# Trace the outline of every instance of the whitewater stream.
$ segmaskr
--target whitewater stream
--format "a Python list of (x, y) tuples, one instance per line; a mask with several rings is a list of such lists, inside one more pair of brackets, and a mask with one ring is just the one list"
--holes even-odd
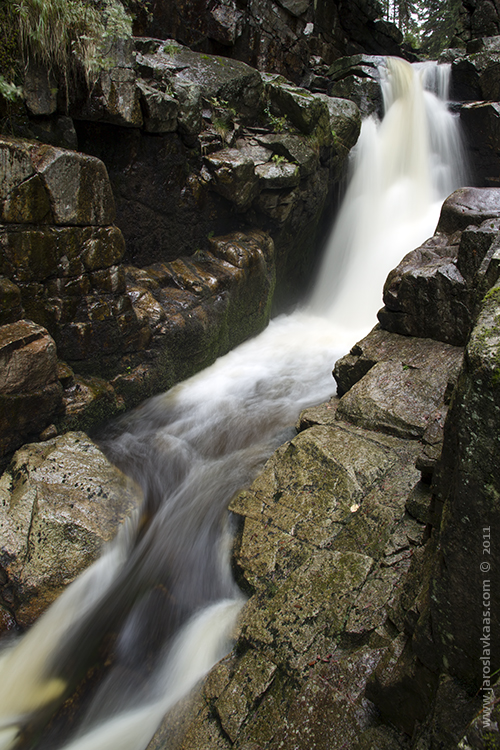
[[(446, 107), (448, 67), (429, 64), (413, 67), (391, 58), (383, 71), (384, 121), (365, 120), (352, 162), (351, 179), (310, 301), (301, 311), (275, 319), (262, 334), (238, 347), (201, 373), (146, 403), (111, 428), (101, 444), (109, 458), (141, 484), (145, 497), (143, 509), (121, 528), (114, 543), (104, 550), (102, 557), (77, 579), (26, 635), (7, 641), (0, 655), (0, 750), (34, 747), (46, 750), (144, 750), (165, 714), (229, 649), (236, 619), (244, 600), (232, 578), (230, 565), (231, 523), (226, 508), (235, 491), (249, 484), (275, 448), (294, 434), (293, 425), (302, 409), (330, 398), (336, 388), (331, 375), (333, 363), (374, 326), (386, 275), (409, 252), (433, 234), (443, 199), (463, 183), (462, 156), (454, 118)], [(97, 652), (107, 633), (118, 633), (109, 667), (85, 704), (78, 726), (63, 736), (42, 732), (35, 743), (36, 730), (75, 685)]]

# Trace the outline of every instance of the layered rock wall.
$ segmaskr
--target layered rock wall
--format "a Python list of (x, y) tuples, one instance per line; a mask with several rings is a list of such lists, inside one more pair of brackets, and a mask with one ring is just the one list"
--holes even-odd
[(158, 1), (152, 3), (150, 19), (140, 13), (136, 25), (136, 33), (146, 34), (164, 39), (172, 37), (198, 51), (220, 54), (243, 61), (260, 70), (279, 73), (299, 84), (311, 67), (311, 58), (320, 57), (328, 64), (341, 55), (363, 53), (401, 55), (402, 35), (394, 25), (383, 21), (380, 5), (372, 0), (357, 0), (353, 2), (320, 0), (314, 3), (309, 0), (253, 0), (249, 2), (234, 1), (228, 2), (199, 0), (189, 3), (176, 0), (167, 4)]
[(114, 201), (105, 166), (96, 157), (32, 142), (4, 138), (0, 142), (3, 201), (0, 234), (1, 341), (2, 345), (0, 397), (3, 406), (0, 421), (1, 455), (9, 453), (27, 439), (39, 436), (52, 423), (64, 430), (79, 424), (86, 427), (175, 383), (203, 367), (267, 324), (275, 281), (273, 242), (264, 232), (237, 233), (223, 238), (211, 238), (206, 252), (170, 264), (160, 262), (142, 269), (122, 263), (126, 245), (120, 231), (114, 224)]
[[(194, 52), (175, 42), (141, 39), (135, 41), (135, 51), (127, 49), (81, 107), (77, 102), (72, 106), (81, 149), (100, 157), (107, 166), (117, 206), (117, 223), (126, 238), (127, 258), (137, 266), (192, 254), (198, 249), (207, 250), (209, 236), (245, 227), (260, 228), (270, 233), (276, 246), (277, 293), (281, 306), (295, 302), (310, 277), (323, 238), (325, 216), (329, 215), (344, 172), (347, 154), (358, 138), (361, 117), (352, 103), (318, 95), (296, 87), (282, 77), (262, 74), (241, 62)], [(109, 75), (111, 89), (104, 83)]]

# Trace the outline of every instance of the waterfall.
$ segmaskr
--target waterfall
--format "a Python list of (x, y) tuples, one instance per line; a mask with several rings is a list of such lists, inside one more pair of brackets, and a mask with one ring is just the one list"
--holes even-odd
[(383, 98), (386, 114), (380, 124), (372, 116), (363, 122), (360, 137), (354, 151), (352, 177), (333, 232), (330, 239), (311, 302), (312, 309), (325, 313), (343, 329), (349, 329), (358, 339), (374, 320), (381, 303), (381, 291), (388, 273), (406, 255), (434, 232), (443, 200), (456, 188), (465, 184), (464, 158), (456, 122), (446, 107), (446, 101), (435, 94), (447, 96), (451, 66), (428, 63), (413, 66), (390, 57), (386, 69), (381, 69)]
[[(244, 600), (230, 574), (231, 528), (226, 509), (232, 494), (250, 482), (274, 449), (294, 434), (292, 426), (302, 408), (326, 400), (335, 391), (331, 371), (334, 360), (373, 326), (386, 274), (408, 252), (433, 233), (442, 200), (460, 183), (458, 139), (454, 134), (454, 120), (437, 95), (445, 85), (431, 65), (416, 70), (403, 61), (389, 59), (383, 85), (386, 114), (382, 122), (365, 121), (352, 165), (352, 178), (309, 306), (294, 314), (275, 319), (261, 335), (245, 343), (201, 373), (148, 402), (113, 427), (102, 443), (108, 456), (142, 485), (145, 497), (143, 510), (122, 527), (114, 543), (56, 602), (24, 637), (7, 642), (0, 656), (0, 750), (16, 747), (18, 733), (51, 709), (75, 681), (83, 659), (109, 629), (118, 632), (111, 663), (71, 738), (44, 733), (36, 746), (42, 750), (143, 750), (165, 713), (198, 683), (209, 668), (230, 649), (234, 624)], [(425, 91), (424, 82), (436, 91)]]

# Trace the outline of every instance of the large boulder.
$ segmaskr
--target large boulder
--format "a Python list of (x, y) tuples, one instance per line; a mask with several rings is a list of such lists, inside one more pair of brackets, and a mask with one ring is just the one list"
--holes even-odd
[(456, 378), (462, 358), (462, 349), (428, 339), (403, 337), (380, 330), (375, 330), (353, 348), (351, 353), (336, 363), (334, 374), (343, 394), (337, 409), (337, 417), (369, 429), (378, 430), (410, 439), (422, 438), (435, 421), (443, 425), (446, 412), (445, 395)]
[(2, 623), (3, 629), (17, 625), (23, 627), (30, 625), (76, 576), (98, 557), (104, 544), (112, 540), (120, 524), (129, 516), (140, 501), (140, 490), (110, 463), (84, 433), (68, 433), (43, 443), (27, 445), (18, 451), (0, 479), (0, 525), (1, 533), (0, 556)]
[(0, 143), (0, 198), (2, 202), (2, 221), (7, 223), (73, 225), (112, 225), (115, 210), (113, 197), (104, 165), (95, 158), (74, 152), (2, 136)]
[(270, 110), (273, 115), (280, 117), (289, 118), (290, 122), (302, 133), (309, 134), (316, 128), (323, 128), (326, 132), (329, 119), (327, 109), (321, 98), (303, 88), (295, 87), (279, 76), (265, 76), (267, 92), (270, 103)]

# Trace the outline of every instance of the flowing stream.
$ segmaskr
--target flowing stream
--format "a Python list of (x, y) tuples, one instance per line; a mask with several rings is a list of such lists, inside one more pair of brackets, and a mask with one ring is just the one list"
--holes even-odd
[(386, 113), (382, 123), (366, 119), (354, 155), (351, 180), (311, 300), (303, 310), (275, 319), (261, 335), (248, 341), (204, 371), (150, 401), (113, 427), (102, 443), (106, 454), (143, 486), (144, 506), (121, 530), (99, 560), (77, 579), (25, 636), (7, 641), (0, 655), (0, 750), (31, 747), (37, 728), (76, 683), (98, 651), (107, 633), (117, 633), (111, 662), (86, 703), (78, 727), (63, 736), (43, 732), (34, 746), (49, 750), (144, 750), (165, 713), (230, 649), (233, 629), (244, 599), (233, 580), (230, 565), (231, 523), (226, 510), (233, 493), (250, 482), (274, 449), (294, 434), (293, 425), (302, 408), (324, 401), (336, 390), (331, 375), (332, 363), (375, 324), (385, 277), (404, 255), (433, 234), (443, 199), (463, 182), (462, 157), (454, 120), (446, 107), (446, 67), (429, 64), (415, 68), (402, 61), (389, 58), (383, 84)]

